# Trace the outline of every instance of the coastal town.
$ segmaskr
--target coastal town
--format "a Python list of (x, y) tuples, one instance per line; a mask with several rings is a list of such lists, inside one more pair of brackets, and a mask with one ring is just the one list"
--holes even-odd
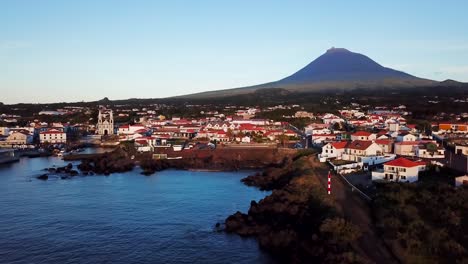
[[(182, 159), (206, 149), (214, 151), (221, 149), (228, 151), (256, 149), (316, 149), (319, 160), (330, 165), (335, 172), (355, 178), (354, 174), (362, 175), (354, 182), (368, 186), (374, 181), (416, 182), (420, 173), (424, 173), (428, 166), (449, 168), (459, 173), (455, 185), (467, 184), (468, 156), (468, 113), (453, 114), (446, 120), (411, 123), (412, 115), (404, 105), (370, 107), (353, 103), (333, 112), (322, 113), (306, 111), (298, 104), (262, 107), (256, 106), (218, 106), (215, 110), (203, 105), (188, 105), (196, 111), (193, 117), (170, 113), (174, 106), (154, 104), (139, 108), (129, 105), (99, 105), (95, 107), (64, 106), (63, 108), (42, 110), (28, 117), (5, 113), (1, 115), (0, 142), (2, 162), (18, 160), (19, 156), (57, 155), (61, 157), (79, 153), (85, 147), (104, 147), (112, 149), (124, 143), (132, 146), (137, 153), (150, 153), (154, 159)], [(265, 118), (268, 113), (282, 111), (292, 114), (281, 116), (280, 120)], [(78, 115), (83, 122), (69, 122)]]
[(468, 1), (250, 1), (3, 1), (0, 10), (0, 66), (0, 206), (0, 264), (152, 263), (247, 264), (405, 264), (468, 263), (468, 26)]

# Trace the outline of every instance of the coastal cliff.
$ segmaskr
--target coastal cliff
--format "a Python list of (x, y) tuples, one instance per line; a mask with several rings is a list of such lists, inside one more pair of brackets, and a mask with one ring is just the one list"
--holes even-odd
[(333, 201), (324, 191), (315, 175), (324, 173), (323, 168), (313, 166), (314, 162), (310, 163), (311, 157), (305, 156), (286, 160), (278, 167), (269, 167), (263, 172), (246, 178), (242, 181), (249, 185), (258, 187), (267, 190), (272, 190), (272, 194), (257, 202), (253, 201), (247, 214), (236, 212), (225, 220), (225, 231), (245, 236), (252, 236), (256, 237), (261, 247), (277, 257), (281, 262), (288, 263), (365, 263), (369, 261), (354, 250), (351, 244), (362, 235), (360, 229), (344, 219), (336, 212)]

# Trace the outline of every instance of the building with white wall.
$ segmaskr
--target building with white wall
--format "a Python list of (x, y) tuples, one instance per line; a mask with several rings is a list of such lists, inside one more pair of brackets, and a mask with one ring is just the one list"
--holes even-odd
[(113, 135), (114, 133), (114, 123), (113, 114), (112, 110), (107, 111), (101, 110), (99, 110), (98, 118), (98, 122), (96, 126), (96, 133), (100, 135)]
[(41, 132), (39, 136), (41, 145), (42, 144), (45, 143), (50, 143), (54, 144), (59, 143), (66, 143), (67, 139), (66, 133), (62, 131), (60, 131), (56, 129), (49, 129), (49, 130)]
[(384, 169), (375, 171), (372, 172), (372, 180), (381, 180), (399, 182), (414, 182), (418, 181), (419, 173), (426, 169), (426, 163), (418, 161), (412, 161), (405, 158), (399, 158), (388, 162), (384, 164)]

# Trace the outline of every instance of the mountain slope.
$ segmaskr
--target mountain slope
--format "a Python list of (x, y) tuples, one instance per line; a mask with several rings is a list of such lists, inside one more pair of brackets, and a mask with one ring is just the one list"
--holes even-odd
[(358, 53), (351, 52), (345, 49), (339, 48), (331, 48), (324, 54), (294, 74), (277, 82), (280, 83), (291, 83), (331, 81), (345, 81), (352, 80), (356, 81), (373, 80), (379, 80), (388, 78), (419, 79), (403, 72), (384, 67), (380, 65), (366, 56)]
[(297, 72), (285, 78), (278, 81), (254, 86), (239, 88), (221, 90), (212, 92), (207, 92), (184, 96), (195, 98), (229, 96), (243, 94), (247, 94), (260, 89), (267, 88), (281, 88), (290, 91), (310, 92), (328, 90), (336, 90), (361, 88), (412, 87), (430, 86), (438, 84), (438, 82), (430, 80), (419, 78), (403, 72), (384, 67), (366, 56), (361, 54), (352, 52), (342, 48), (331, 48), (325, 53)]

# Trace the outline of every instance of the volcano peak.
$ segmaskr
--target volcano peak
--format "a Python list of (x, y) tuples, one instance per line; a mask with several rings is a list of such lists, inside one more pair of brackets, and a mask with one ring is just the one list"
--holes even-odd
[(330, 53), (343, 52), (350, 52), (350, 51), (344, 48), (338, 48), (332, 47), (326, 51), (326, 53)]

